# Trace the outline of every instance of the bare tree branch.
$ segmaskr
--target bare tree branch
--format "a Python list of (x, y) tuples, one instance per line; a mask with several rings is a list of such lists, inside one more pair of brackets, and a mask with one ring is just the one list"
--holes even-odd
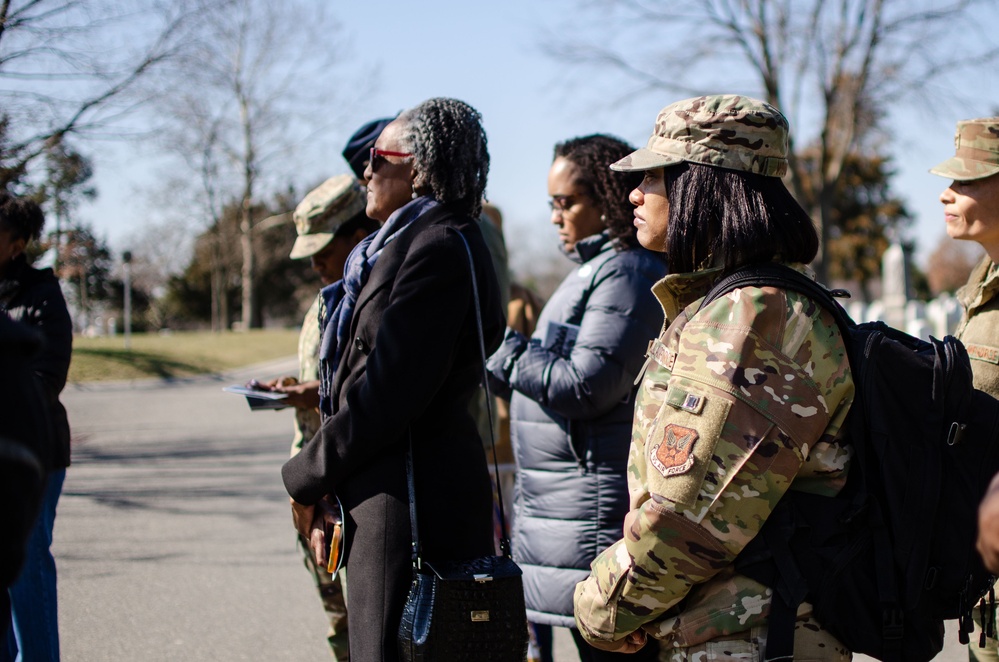
[[(587, 82), (592, 86), (594, 71), (614, 72), (616, 85), (627, 79), (639, 90), (696, 93), (696, 88), (732, 87), (736, 75), (748, 71), (755, 75), (757, 94), (780, 107), (796, 127), (792, 135), (789, 186), (819, 224), (824, 246), (830, 229), (830, 197), (842, 177), (846, 160), (886, 130), (879, 123), (891, 104), (925, 89), (928, 83), (958, 68), (997, 62), (999, 49), (981, 30), (982, 46), (942, 52), (931, 47), (945, 34), (954, 35), (960, 25), (968, 25), (972, 8), (996, 5), (995, 0), (952, 0), (945, 5), (927, 0), (704, 0), (695, 4), (628, 0), (613, 3), (596, 0), (577, 0), (578, 11), (570, 16), (571, 29), (559, 29), (558, 34), (572, 36), (554, 39), (543, 50), (577, 71), (588, 71)], [(819, 161), (802, 161), (799, 153), (810, 148), (814, 139)], [(817, 262), (817, 272), (824, 277), (824, 262)]]
[[(0, 78), (5, 84), (1, 91), (7, 100), (3, 110), (10, 123), (5, 136), (7, 141), (0, 153), (0, 187), (11, 186), (28, 173), (34, 163), (50, 148), (71, 135), (110, 127), (140, 105), (135, 99), (125, 100), (152, 71), (176, 56), (184, 41), (183, 32), (194, 18), (186, 2), (179, 2), (166, 13), (157, 13), (154, 5), (148, 5), (144, 12), (119, 13), (113, 4), (80, 2), (76, 0), (31, 0), (18, 5), (16, 0), (3, 0), (0, 10)], [(149, 38), (140, 38), (138, 30), (122, 33), (130, 19), (139, 19)], [(130, 48), (115, 48), (123, 39)], [(159, 31), (147, 28), (161, 22)]]
[[(319, 138), (337, 118), (336, 109), (346, 109), (350, 105), (333, 97), (334, 91), (344, 88), (333, 81), (342, 52), (332, 48), (319, 55), (311, 44), (328, 43), (335, 32), (332, 22), (309, 1), (272, 4), (262, 0), (228, 0), (224, 10), (203, 13), (199, 37), (160, 89), (160, 103), (170, 112), (164, 113), (162, 131), (169, 150), (180, 155), (200, 183), (201, 191), (212, 212), (207, 218), (216, 226), (224, 208), (240, 209), (241, 279), (243, 328), (253, 328), (262, 323), (256, 290), (256, 250), (254, 239), (259, 221), (254, 215), (261, 206), (259, 201), (288, 169), (286, 156)], [(316, 31), (311, 39), (304, 38), (309, 30)], [(363, 89), (363, 78), (354, 89)], [(210, 144), (211, 149), (197, 149)]]

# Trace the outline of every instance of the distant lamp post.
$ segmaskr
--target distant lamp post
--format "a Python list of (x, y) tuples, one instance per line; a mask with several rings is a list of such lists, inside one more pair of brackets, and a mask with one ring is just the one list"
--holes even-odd
[(124, 301), (124, 308), (123, 312), (124, 322), (124, 346), (126, 350), (130, 350), (131, 334), (131, 301), (130, 264), (132, 260), (132, 254), (129, 250), (122, 253), (123, 271)]

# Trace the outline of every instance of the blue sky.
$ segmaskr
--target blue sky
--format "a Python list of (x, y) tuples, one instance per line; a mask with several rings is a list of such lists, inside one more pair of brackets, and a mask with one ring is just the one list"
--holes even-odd
[[(458, 97), (481, 111), (489, 139), (492, 163), (487, 194), (505, 213), (508, 239), (514, 251), (519, 246), (555, 247), (556, 234), (548, 222), (546, 178), (554, 143), (575, 136), (598, 132), (611, 133), (640, 146), (646, 141), (658, 110), (677, 98), (647, 96), (624, 101), (613, 108), (595, 108), (590, 95), (576, 94), (565, 84), (566, 67), (544, 56), (540, 47), (545, 29), (558, 29), (561, 12), (571, 4), (562, 0), (543, 2), (511, 0), (501, 3), (476, 3), (459, 0), (427, 0), (417, 3), (400, 0), (370, 1), (362, 3), (336, 2), (333, 6), (361, 66), (377, 66), (377, 91), (351, 103), (349, 120), (330, 137), (333, 145), (342, 145), (346, 136), (367, 119), (393, 114), (433, 96)], [(945, 99), (936, 107), (900, 107), (890, 116), (895, 129), (890, 149), (896, 160), (895, 189), (918, 219), (908, 234), (918, 241), (917, 261), (921, 262), (943, 234), (942, 207), (936, 198), (947, 182), (926, 172), (928, 168), (952, 154), (954, 125), (958, 119), (988, 115), (999, 105), (999, 75), (993, 69), (969, 80), (945, 79), (944, 86), (963, 87), (971, 85), (983, 92), (979, 101), (959, 108)], [(98, 201), (81, 209), (81, 215), (109, 238), (115, 250), (125, 249), (138, 218), (144, 217), (142, 190), (154, 176), (127, 144), (113, 146), (97, 159)], [(348, 169), (336, 153), (330, 159), (303, 167), (301, 187)]]

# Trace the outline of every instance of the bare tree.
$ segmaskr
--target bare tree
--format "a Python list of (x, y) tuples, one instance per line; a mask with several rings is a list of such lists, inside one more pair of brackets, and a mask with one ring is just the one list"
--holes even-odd
[(188, 219), (171, 215), (167, 218), (146, 219), (140, 224), (136, 224), (123, 242), (131, 254), (131, 284), (133, 291), (148, 302), (145, 316), (147, 324), (152, 328), (161, 328), (164, 321), (163, 300), (170, 278), (183, 272), (193, 250), (195, 236), (200, 230)]
[[(621, 99), (652, 92), (686, 95), (717, 92), (719, 88), (757, 95), (786, 112), (801, 146), (811, 143), (818, 151), (817, 167), (810, 174), (798, 157), (798, 146), (792, 143), (788, 185), (818, 224), (823, 248), (827, 245), (832, 224), (832, 200), (848, 157), (862, 147), (891, 105), (926, 90), (930, 83), (961, 68), (996, 61), (999, 47), (987, 32), (992, 21), (975, 23), (975, 10), (997, 7), (996, 0), (707, 0), (686, 3), (648, 0), (576, 0), (579, 11), (561, 33), (575, 36), (547, 38), (549, 53), (563, 61), (591, 70), (597, 66), (615, 72)], [(826, 279), (826, 262), (821, 254), (815, 265), (821, 279)], [(952, 42), (961, 34), (961, 48), (941, 49), (938, 45)]]
[(0, 117), (3, 139), (0, 148), (0, 188), (30, 188), (33, 166), (71, 134), (83, 137), (119, 135), (129, 112), (141, 103), (137, 88), (140, 81), (179, 52), (194, 14), (194, 0), (163, 2), (159, 0), (134, 0), (127, 9), (112, 0), (0, 0), (0, 95), (4, 99)]
[(133, 110), (143, 105), (142, 81), (181, 51), (200, 0), (134, 0), (126, 5), (112, 0), (0, 0), (0, 141), (0, 188), (31, 195), (54, 214), (56, 225), (51, 236), (57, 270), (63, 255), (63, 233), (73, 226), (71, 215), (78, 197), (95, 197), (96, 191), (77, 180), (91, 177), (90, 160), (77, 149), (80, 143), (93, 138), (121, 138), (135, 133), (127, 124)]
[(93, 175), (93, 168), (90, 160), (71, 148), (66, 140), (61, 140), (56, 144), (50, 145), (46, 151), (44, 162), (44, 179), (35, 188), (33, 196), (40, 203), (48, 203), (51, 215), (55, 217), (55, 230), (49, 233), (55, 247), (53, 267), (58, 274), (61, 256), (60, 248), (63, 230), (71, 227), (76, 208), (84, 200), (93, 200), (97, 195), (97, 191), (90, 181)]
[[(331, 126), (346, 115), (347, 104), (333, 95), (350, 76), (342, 65), (343, 54), (338, 45), (339, 30), (322, 3), (292, 0), (278, 4), (261, 0), (221, 0), (202, 14), (202, 26), (197, 45), (161, 84), (161, 107), (169, 110), (164, 116), (163, 133), (168, 149), (182, 157), (191, 175), (196, 179), (211, 227), (218, 227), (223, 207), (235, 201), (241, 207), (240, 242), (242, 249), (241, 289), (243, 329), (261, 325), (261, 313), (255, 290), (257, 284), (253, 234), (258, 220), (253, 216), (259, 200), (298, 175), (293, 166), (301, 167), (301, 154), (323, 142), (328, 152), (334, 151), (329, 144)], [(352, 86), (355, 93), (364, 85), (363, 81)]]

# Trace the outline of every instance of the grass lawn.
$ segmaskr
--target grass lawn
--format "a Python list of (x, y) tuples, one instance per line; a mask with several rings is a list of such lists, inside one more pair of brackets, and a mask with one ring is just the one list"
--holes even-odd
[(69, 382), (75, 382), (180, 377), (216, 372), (293, 355), (297, 353), (298, 329), (268, 330), (243, 332), (173, 332), (167, 335), (153, 334), (133, 334), (131, 338), (131, 350), (125, 350), (123, 336), (93, 338), (74, 336), (72, 359), (69, 372)]

